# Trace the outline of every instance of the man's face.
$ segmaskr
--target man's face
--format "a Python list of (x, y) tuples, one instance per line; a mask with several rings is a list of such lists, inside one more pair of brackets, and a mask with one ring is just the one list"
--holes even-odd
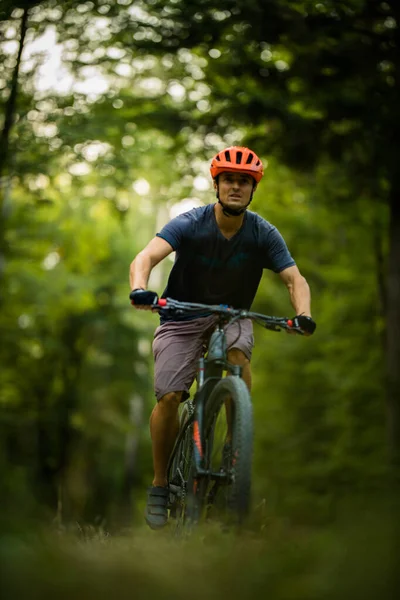
[[(241, 173), (236, 173), (224, 172), (219, 175), (218, 182), (219, 198), (223, 204), (225, 204), (229, 207), (236, 210), (245, 207), (249, 203), (253, 189), (255, 189), (255, 183), (253, 178), (249, 175)], [(214, 180), (214, 188), (217, 189), (217, 185)]]

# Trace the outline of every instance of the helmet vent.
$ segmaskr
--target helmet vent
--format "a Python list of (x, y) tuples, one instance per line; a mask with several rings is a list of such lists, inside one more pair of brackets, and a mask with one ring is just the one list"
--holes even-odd
[(255, 152), (244, 146), (231, 146), (219, 151), (213, 158), (210, 167), (210, 172), (214, 181), (217, 181), (220, 174), (224, 172), (243, 172), (252, 176), (256, 183), (259, 183), (263, 176), (264, 175), (262, 162)]

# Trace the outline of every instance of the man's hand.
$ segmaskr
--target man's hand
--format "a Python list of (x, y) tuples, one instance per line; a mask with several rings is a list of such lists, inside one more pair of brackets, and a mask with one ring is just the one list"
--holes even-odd
[(152, 310), (154, 306), (158, 303), (158, 294), (149, 290), (145, 290), (141, 288), (133, 290), (130, 294), (131, 303), (136, 309), (145, 310)]
[(309, 336), (313, 334), (316, 328), (316, 323), (311, 317), (303, 315), (297, 315), (292, 319), (293, 323), (293, 327), (299, 328), (303, 331), (304, 335)]

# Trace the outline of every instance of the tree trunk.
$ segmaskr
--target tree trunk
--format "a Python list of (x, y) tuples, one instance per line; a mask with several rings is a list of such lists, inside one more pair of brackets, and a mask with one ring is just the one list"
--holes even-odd
[(396, 466), (400, 468), (400, 186), (394, 184), (390, 198), (389, 258), (388, 265), (387, 304), (387, 381), (388, 384), (387, 393), (388, 430), (391, 459)]
[(0, 181), (4, 173), (8, 159), (8, 153), (10, 133), (14, 122), (18, 87), (18, 83), (20, 66), (22, 53), (24, 48), (24, 44), (27, 27), (28, 16), (29, 12), (28, 9), (24, 9), (21, 21), (20, 38), (16, 64), (12, 76), (10, 94), (5, 106), (5, 117), (3, 129), (0, 136), (0, 146), (1, 150), (0, 157)]
[[(12, 76), (10, 94), (5, 106), (5, 112), (4, 125), (0, 135), (0, 282), (3, 278), (3, 273), (5, 269), (6, 257), (6, 247), (5, 234), (6, 228), (5, 224), (7, 219), (8, 208), (6, 204), (9, 197), (10, 186), (10, 182), (6, 180), (6, 169), (9, 159), (8, 155), (10, 134), (14, 121), (17, 95), (19, 72), (21, 60), (27, 28), (29, 10), (25, 8), (21, 19), (20, 38), (19, 46), (16, 63)], [(0, 297), (0, 305), (1, 303), (1, 295)]]

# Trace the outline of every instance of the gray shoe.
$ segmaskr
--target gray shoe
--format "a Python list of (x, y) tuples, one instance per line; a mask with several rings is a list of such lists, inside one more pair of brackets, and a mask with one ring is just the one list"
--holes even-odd
[(147, 489), (147, 504), (145, 512), (145, 519), (150, 528), (154, 529), (154, 530), (163, 528), (168, 523), (168, 513), (169, 487), (152, 486)]

